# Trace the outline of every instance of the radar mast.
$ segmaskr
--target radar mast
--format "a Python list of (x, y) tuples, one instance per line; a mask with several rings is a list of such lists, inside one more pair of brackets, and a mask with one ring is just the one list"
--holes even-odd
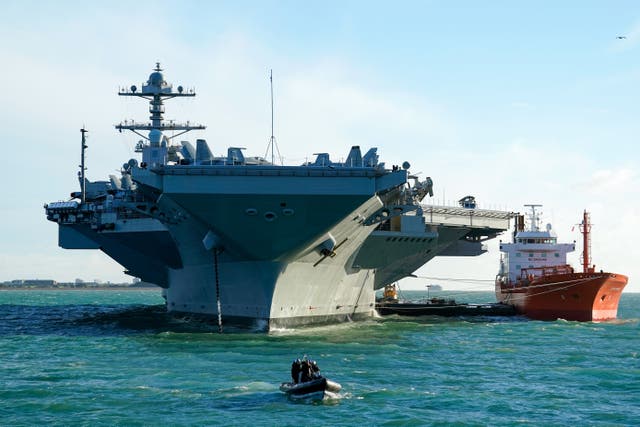
[(534, 232), (540, 231), (539, 226), (539, 222), (540, 220), (538, 212), (536, 212), (536, 208), (541, 207), (542, 207), (542, 205), (536, 204), (526, 204), (523, 206), (530, 208), (532, 211), (528, 214), (530, 219), (530, 231), (536, 231)]
[[(189, 123), (177, 123), (172, 120), (166, 123), (163, 116), (165, 112), (164, 100), (180, 97), (192, 97), (196, 95), (194, 89), (185, 90), (182, 86), (178, 86), (175, 92), (173, 86), (165, 81), (159, 61), (145, 84), (143, 83), (140, 90), (133, 84), (129, 89), (121, 88), (118, 93), (119, 96), (125, 96), (143, 98), (149, 100), (150, 123), (139, 123), (132, 120), (126, 120), (115, 126), (118, 131), (129, 130), (148, 141), (148, 144), (139, 143), (135, 150), (143, 153), (143, 161), (149, 164), (158, 163), (166, 163), (166, 148), (169, 141), (176, 137), (192, 130), (201, 130), (207, 128), (203, 125)], [(163, 131), (180, 131), (172, 136), (164, 135)], [(148, 131), (147, 136), (139, 131)]]

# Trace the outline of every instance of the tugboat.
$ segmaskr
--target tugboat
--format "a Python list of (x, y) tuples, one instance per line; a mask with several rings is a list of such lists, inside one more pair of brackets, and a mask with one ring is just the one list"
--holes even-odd
[(575, 250), (575, 243), (557, 243), (557, 236), (549, 223), (543, 231), (539, 226), (540, 219), (536, 209), (542, 205), (524, 205), (532, 210), (529, 214), (529, 228), (525, 231), (524, 216), (518, 216), (513, 243), (500, 243), (500, 251), (504, 253), (501, 259), (500, 269), (495, 282), (496, 297), (498, 302), (511, 305), (520, 313), (532, 319), (541, 320), (554, 320), (560, 318), (573, 321), (600, 321), (616, 319), (619, 300), (628, 280), (627, 276), (602, 271), (596, 272), (595, 265), (591, 265), (590, 250), (590, 238), (591, 226), (589, 213), (585, 210), (580, 228), (583, 237), (582, 272), (575, 272), (573, 267), (567, 264), (566, 254)]
[(458, 303), (453, 299), (447, 299), (439, 297), (432, 297), (420, 302), (401, 301), (398, 299), (397, 286), (393, 284), (385, 286), (382, 297), (376, 301), (376, 309), (381, 316), (391, 315), (408, 316), (440, 316), (447, 317), (470, 316), (511, 316), (516, 314), (514, 308), (510, 305), (496, 303), (480, 304)]
[(297, 359), (293, 361), (291, 370), (292, 382), (285, 382), (280, 384), (280, 390), (285, 393), (288, 397), (295, 400), (302, 399), (316, 400), (335, 399), (339, 397), (338, 392), (342, 389), (341, 385), (322, 376), (316, 362), (305, 357), (301, 359)]

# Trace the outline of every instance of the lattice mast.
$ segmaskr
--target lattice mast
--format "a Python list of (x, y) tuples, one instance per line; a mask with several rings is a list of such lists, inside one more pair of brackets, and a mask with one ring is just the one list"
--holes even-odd
[(275, 151), (277, 151), (278, 157), (281, 164), (283, 163), (281, 154), (280, 154), (274, 134), (274, 106), (273, 83), (273, 74), (271, 69), (270, 72), (270, 83), (271, 105), (271, 135), (270, 140), (265, 153), (265, 159), (269, 158), (268, 157), (269, 150), (271, 150), (271, 163), (275, 165)]

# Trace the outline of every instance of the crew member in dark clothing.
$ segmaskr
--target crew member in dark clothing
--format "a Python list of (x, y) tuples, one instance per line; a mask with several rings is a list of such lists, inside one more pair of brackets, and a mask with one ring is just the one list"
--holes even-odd
[(294, 384), (297, 384), (299, 381), (299, 376), (301, 372), (301, 360), (299, 359), (295, 359), (292, 364), (291, 369), (291, 376)]
[(311, 380), (311, 373), (310, 364), (308, 360), (306, 359), (302, 359), (300, 367), (301, 367), (300, 372), (300, 382), (306, 382)]
[(321, 377), (320, 373), (320, 369), (318, 366), (316, 361), (311, 359), (310, 364), (311, 375), (313, 379), (316, 379)]

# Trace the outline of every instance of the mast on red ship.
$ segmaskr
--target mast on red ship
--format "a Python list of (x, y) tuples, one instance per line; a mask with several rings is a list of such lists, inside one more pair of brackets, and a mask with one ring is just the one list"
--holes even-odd
[(590, 230), (591, 232), (590, 216), (588, 212), (584, 210), (582, 223), (580, 225), (580, 231), (583, 235), (583, 251), (582, 255), (583, 273), (593, 273), (595, 269), (595, 266), (591, 267), (590, 250), (591, 245)]

